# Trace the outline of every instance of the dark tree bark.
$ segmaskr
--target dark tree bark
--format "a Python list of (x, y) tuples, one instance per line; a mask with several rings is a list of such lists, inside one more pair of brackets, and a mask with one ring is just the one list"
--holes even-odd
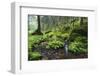
[(37, 19), (38, 23), (38, 27), (37, 32), (41, 32), (40, 20), (40, 16), (38, 14)]
[(41, 29), (40, 17), (38, 14), (37, 19), (38, 25), (38, 29), (33, 33), (34, 34), (32, 35), (37, 34), (41, 35), (42, 34)]
[(83, 23), (83, 17), (81, 17), (80, 24), (82, 27)]

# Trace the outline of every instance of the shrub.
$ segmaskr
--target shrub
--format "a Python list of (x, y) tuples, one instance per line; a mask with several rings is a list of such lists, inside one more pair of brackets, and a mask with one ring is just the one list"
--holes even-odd
[(49, 38), (48, 34), (43, 34), (42, 39), (41, 37), (41, 41), (48, 41), (49, 39)]
[(36, 52), (29, 52), (29, 56), (28, 54), (29, 57), (29, 60), (40, 60), (42, 57), (40, 53), (35, 51)]
[(86, 37), (79, 37), (75, 38), (75, 40), (69, 44), (69, 51), (73, 52), (74, 53), (83, 53), (87, 52), (87, 48), (88, 44), (87, 46), (87, 41)]
[(69, 34), (67, 33), (63, 33), (61, 36), (61, 37), (63, 40), (67, 40), (69, 38)]
[(47, 46), (46, 47), (46, 48), (50, 48), (55, 49), (63, 47), (63, 45), (64, 43), (60, 41), (54, 40), (53, 41), (49, 41)]
[(75, 41), (80, 42), (87, 43), (87, 38), (83, 36), (84, 37), (81, 36), (79, 36), (75, 38)]
[(28, 44), (29, 50), (33, 47), (37, 47), (41, 41), (42, 35), (29, 35), (28, 40)]
[(69, 49), (71, 52), (78, 53), (85, 52), (86, 51), (82, 43), (80, 42), (71, 42), (70, 46), (69, 44)]
[(48, 33), (46, 33), (46, 37), (51, 38), (54, 36), (58, 37), (61, 36), (62, 33), (58, 31), (52, 31)]

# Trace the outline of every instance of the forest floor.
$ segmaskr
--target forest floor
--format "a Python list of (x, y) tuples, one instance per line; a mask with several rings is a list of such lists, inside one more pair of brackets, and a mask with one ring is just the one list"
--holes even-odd
[[(64, 59), (75, 59), (84, 58), (88, 58), (88, 53), (75, 54), (69, 51), (68, 50), (68, 54), (67, 55), (64, 49), (65, 48), (51, 49), (52, 48), (48, 49), (44, 48), (45, 47), (42, 47), (47, 45), (43, 45), (41, 44), (43, 43), (39, 44), (37, 48), (31, 47), (33, 54), (35, 52), (39, 52), (41, 55), (41, 59), (39, 60), (51, 60)], [(34, 40), (35, 41), (42, 37), (41, 35), (37, 35), (33, 36), (29, 36), (29, 48), (32, 44)]]
[(40, 51), (38, 47), (37, 49), (39, 50), (38, 53), (39, 51), (42, 57), (41, 60), (49, 60), (62, 59), (75, 59), (84, 58), (88, 58), (88, 57), (87, 53), (77, 54), (73, 54), (75, 53), (68, 52), (68, 54), (66, 54), (63, 48), (59, 49), (46, 49), (42, 48)]

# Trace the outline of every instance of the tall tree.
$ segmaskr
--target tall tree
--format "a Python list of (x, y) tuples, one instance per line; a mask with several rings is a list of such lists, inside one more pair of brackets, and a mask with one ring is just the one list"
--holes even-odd
[(37, 15), (37, 20), (38, 26), (37, 30), (32, 34), (42, 34), (41, 29), (41, 24), (40, 19), (40, 15)]
[(38, 14), (37, 18), (38, 26), (37, 32), (41, 32), (40, 20), (40, 16)]
[(81, 27), (83, 25), (83, 21), (84, 17), (81, 17), (80, 23)]

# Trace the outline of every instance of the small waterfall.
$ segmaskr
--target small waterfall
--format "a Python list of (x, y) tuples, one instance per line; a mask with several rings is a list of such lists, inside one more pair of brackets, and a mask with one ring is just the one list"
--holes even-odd
[(64, 43), (64, 48), (66, 55), (67, 57), (68, 55), (68, 45), (66, 40)]

